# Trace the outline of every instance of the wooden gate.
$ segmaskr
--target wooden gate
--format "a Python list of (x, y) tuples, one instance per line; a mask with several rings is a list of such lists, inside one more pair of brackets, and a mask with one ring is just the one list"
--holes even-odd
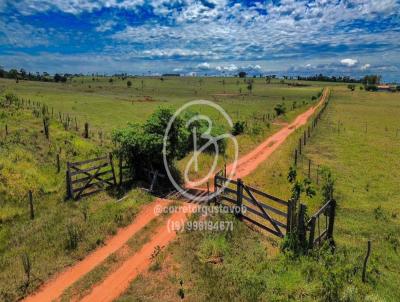
[(308, 238), (308, 248), (311, 249), (317, 246), (319, 246), (325, 241), (331, 241), (332, 243), (333, 237), (334, 222), (336, 207), (336, 200), (332, 199), (319, 209), (308, 221), (305, 226), (305, 234), (309, 233)]
[(114, 186), (117, 184), (115, 174), (112, 157), (110, 153), (109, 155), (79, 162), (67, 162), (67, 170), (66, 174), (67, 188), (67, 198), (72, 198), (76, 200), (81, 198), (98, 192)]
[(286, 201), (244, 184), (241, 179), (235, 180), (228, 179), (219, 173), (214, 177), (214, 187), (216, 191), (220, 191), (217, 198), (218, 203), (233, 205), (242, 211), (238, 215), (240, 218), (249, 222), (264, 230), (277, 236), (283, 238), (288, 231), (290, 231), (292, 225), (293, 209), (291, 201)]

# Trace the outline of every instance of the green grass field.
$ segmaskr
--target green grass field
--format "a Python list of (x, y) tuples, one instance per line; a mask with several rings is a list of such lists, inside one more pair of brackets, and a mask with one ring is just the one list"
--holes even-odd
[[(318, 85), (301, 88), (290, 88), (278, 83), (266, 86), (258, 78), (250, 96), (247, 91), (238, 96), (212, 96), (225, 91), (228, 95), (234, 90), (246, 89), (244, 84), (236, 84), (237, 79), (226, 79), (225, 90), (220, 79), (203, 79), (201, 84), (198, 79), (190, 78), (161, 80), (145, 78), (143, 91), (134, 86), (142, 79), (135, 79), (133, 87), (127, 89), (125, 81), (115, 79), (111, 85), (106, 78), (95, 84), (106, 88), (95, 87), (89, 92), (87, 85), (94, 87), (91, 78), (80, 78), (70, 83), (64, 84), (0, 80), (0, 91), (4, 94), (11, 92), (22, 98), (49, 105), (54, 108), (54, 117), (50, 124), (50, 142), (45, 138), (41, 119), (34, 116), (30, 109), (2, 108), (0, 116), (1, 155), (0, 160), (1, 173), (0, 178), (0, 251), (0, 298), (6, 301), (14, 301), (34, 290), (54, 273), (75, 262), (102, 243), (120, 227), (130, 222), (142, 204), (154, 199), (138, 190), (129, 192), (130, 198), (117, 204), (115, 195), (99, 194), (80, 202), (65, 202), (65, 162), (95, 157), (109, 151), (113, 148), (106, 136), (102, 141), (95, 133), (95, 126), (109, 134), (111, 130), (125, 125), (129, 122), (143, 122), (158, 106), (168, 106), (175, 108), (190, 99), (212, 98), (236, 118), (247, 121), (249, 130), (238, 138), (242, 146), (241, 153), (246, 152), (280, 127), (271, 121), (256, 121), (253, 117), (272, 112), (275, 104), (284, 101), (288, 107), (296, 100), (297, 108), (288, 112), (281, 122), (291, 119), (311, 104), (311, 97), (316, 95), (322, 88)], [(72, 129), (67, 132), (57, 120), (57, 111), (79, 117), (79, 131)], [(22, 255), (28, 255), (32, 265), (32, 277), (27, 287), (22, 262)], [(90, 140), (82, 139), (82, 120), (89, 121), (93, 132)], [(34, 193), (35, 220), (29, 220), (28, 190)], [(56, 172), (56, 153), (60, 153), (61, 173)], [(77, 244), (72, 249), (68, 246), (72, 237)], [(202, 167), (206, 169), (209, 161), (205, 156)], [(194, 96), (194, 88), (201, 92)], [(5, 125), (9, 131), (6, 136)], [(185, 164), (186, 158), (179, 164)], [(94, 278), (99, 275), (94, 271)]]
[[(0, 90), (13, 92), (21, 97), (44, 103), (58, 111), (76, 116), (81, 124), (87, 121), (96, 129), (101, 129), (108, 133), (113, 129), (124, 126), (129, 122), (144, 122), (156, 108), (160, 106), (178, 107), (189, 101), (203, 99), (214, 101), (225, 109), (233, 120), (245, 120), (268, 113), (273, 113), (273, 107), (284, 100), (289, 108), (295, 100), (299, 106), (304, 101), (310, 102), (311, 96), (317, 95), (323, 85), (317, 83), (306, 87), (293, 87), (277, 82), (266, 84), (265, 79), (255, 78), (253, 88), (250, 94), (243, 79), (233, 78), (170, 78), (166, 77), (162, 82), (159, 78), (131, 78), (133, 85), (129, 89), (125, 80), (114, 78), (113, 82), (109, 84), (109, 78), (103, 78), (93, 81), (91, 77), (73, 78), (73, 80), (64, 84), (23, 81), (16, 83), (12, 80), (0, 79)], [(208, 108), (197, 108), (202, 113), (211, 113)], [(210, 115), (216, 117), (215, 113)]]
[[(179, 279), (184, 281), (185, 298), (190, 301), (218, 300), (251, 301), (398, 301), (400, 297), (398, 291), (400, 276), (400, 259), (399, 255), (400, 239), (400, 195), (399, 189), (400, 124), (398, 118), (400, 114), (400, 94), (370, 93), (357, 90), (353, 92), (344, 87), (334, 87), (330, 104), (307, 146), (298, 166), (299, 173), (305, 176), (308, 172), (308, 159), (312, 160), (312, 178), (318, 194), (312, 199), (303, 199), (312, 214), (322, 203), (320, 186), (315, 183), (317, 165), (328, 167), (332, 170), (336, 181), (335, 192), (338, 208), (334, 235), (337, 247), (334, 256), (327, 250), (292, 259), (289, 255), (277, 254), (278, 241), (253, 232), (241, 223), (236, 223), (233, 233), (223, 234), (204, 232), (192, 232), (184, 234), (164, 252), (168, 259), (158, 272), (148, 272), (133, 282), (130, 289), (119, 301), (151, 301), (166, 296), (168, 302), (177, 299), (180, 288)], [(290, 187), (286, 179), (289, 167), (293, 162), (293, 151), (298, 142), (300, 132), (288, 140), (277, 152), (254, 173), (244, 179), (248, 183), (286, 199), (290, 197)], [(372, 252), (367, 268), (367, 283), (361, 282), (361, 272), (368, 239), (372, 241)], [(216, 257), (220, 259), (216, 264), (210, 260)], [(214, 217), (223, 220), (230, 217)]]
[[(279, 81), (266, 84), (264, 79), (255, 79), (251, 94), (242, 79), (226, 78), (134, 78), (129, 89), (125, 80), (102, 78), (80, 77), (64, 84), (0, 80), (0, 93), (14, 92), (19, 97), (41, 102), (58, 111), (78, 117), (80, 130), (65, 131), (56, 118), (51, 121), (50, 142), (45, 139), (41, 119), (34, 117), (29, 109), (0, 108), (0, 300), (14, 301), (33, 291), (53, 274), (80, 259), (103, 242), (120, 227), (130, 223), (143, 204), (154, 198), (136, 189), (127, 193), (130, 198), (116, 204), (116, 195), (102, 193), (79, 202), (65, 202), (65, 162), (90, 158), (112, 150), (109, 137), (112, 130), (124, 126), (129, 122), (143, 122), (159, 106), (178, 107), (190, 100), (209, 99), (223, 107), (234, 120), (243, 120), (249, 123), (245, 133), (238, 136), (241, 155), (248, 152), (287, 122), (313, 104), (311, 97), (317, 95), (327, 83), (310, 82), (304, 87), (293, 87)], [(334, 256), (325, 251), (306, 257), (295, 258), (279, 253), (279, 240), (254, 231), (230, 216), (212, 217), (216, 220), (234, 220), (234, 231), (225, 233), (192, 232), (183, 234), (161, 254), (149, 271), (135, 280), (120, 301), (176, 301), (182, 292), (189, 301), (219, 300), (254, 301), (397, 301), (399, 296), (396, 290), (399, 286), (400, 212), (398, 187), (400, 144), (400, 95), (348, 90), (343, 84), (329, 85), (333, 90), (331, 102), (305, 150), (299, 164), (300, 174), (307, 174), (307, 159), (313, 162), (312, 177), (314, 181), (317, 165), (330, 167), (335, 177), (338, 208), (335, 231), (337, 250)], [(290, 187), (286, 178), (301, 131), (298, 131), (253, 173), (243, 179), (247, 183), (285, 199), (290, 198)], [(80, 295), (127, 256), (113, 255), (104, 264), (66, 292), (62, 300)], [(261, 118), (265, 114), (272, 114), (275, 105), (283, 101), (290, 110), (294, 100), (298, 106), (281, 118), (268, 121)], [(368, 282), (361, 283), (361, 267), (368, 239), (372, 241), (372, 254), (368, 268)], [(32, 280), (27, 288), (21, 258), (26, 253), (32, 262)], [(320, 185), (314, 184), (318, 195), (312, 199), (303, 199), (312, 214), (322, 203)], [(36, 219), (29, 220), (28, 189), (34, 192)], [(82, 138), (81, 132), (84, 120), (90, 123), (93, 137), (88, 140)], [(212, 159), (210, 155), (200, 157), (200, 171), (206, 170)], [(62, 173), (56, 173), (55, 158), (61, 147)], [(138, 237), (133, 251), (146, 241), (151, 228)], [(218, 124), (221, 120), (208, 109), (197, 108), (199, 112), (211, 115)], [(190, 154), (177, 164), (181, 171), (191, 155)], [(107, 134), (103, 142), (95, 133), (101, 129)], [(232, 148), (228, 147), (226, 162), (232, 160)], [(10, 132), (5, 135), (5, 124)], [(224, 163), (220, 157), (219, 168)]]

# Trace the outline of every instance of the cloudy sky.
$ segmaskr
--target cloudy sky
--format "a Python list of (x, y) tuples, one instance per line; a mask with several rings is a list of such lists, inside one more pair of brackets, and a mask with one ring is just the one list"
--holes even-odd
[(386, 81), (400, 80), (400, 0), (321, 0), (305, 1), (301, 0), (261, 1), (225, 0), (0, 0), (0, 66), (7, 68), (22, 67), (30, 71), (101, 73), (127, 72), (133, 74), (149, 74), (170, 72), (208, 74), (233, 74), (241, 70), (255, 73), (289, 75), (322, 73), (326, 74), (359, 76), (369, 73), (380, 73)]

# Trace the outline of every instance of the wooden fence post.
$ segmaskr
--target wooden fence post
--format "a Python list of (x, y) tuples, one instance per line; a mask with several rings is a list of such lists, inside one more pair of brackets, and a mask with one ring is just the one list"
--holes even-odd
[(33, 191), (29, 190), (29, 195), (28, 193), (29, 197), (30, 211), (30, 219), (33, 220), (35, 215), (34, 214), (33, 198), (32, 192)]
[(316, 222), (316, 218), (317, 217), (313, 216), (310, 221), (310, 232), (308, 245), (308, 249), (313, 249), (314, 245), (315, 231)]
[(333, 235), (334, 223), (336, 206), (336, 202), (333, 198), (331, 201), (329, 213), (329, 223), (327, 231), (327, 239), (332, 240), (333, 240)]
[(308, 166), (308, 178), (311, 179), (311, 159), (309, 159)]
[(69, 199), (73, 198), (72, 186), (71, 181), (71, 180), (70, 163), (71, 162), (67, 162), (66, 180), (67, 194), (67, 199)]
[(84, 138), (89, 138), (89, 126), (88, 122), (85, 122), (85, 127)]
[(298, 228), (298, 234), (300, 242), (303, 246), (303, 243), (305, 246), (306, 242), (306, 235), (305, 216), (307, 208), (306, 205), (302, 204), (300, 204), (299, 211), (299, 215), (297, 224)]
[(295, 166), (297, 166), (298, 152), (297, 148), (296, 150), (295, 148), (294, 161)]
[(119, 158), (119, 164), (118, 162), (119, 170), (119, 185), (122, 186), (123, 180), (123, 171), (122, 160), (122, 156), (120, 153)]
[(49, 139), (49, 121), (48, 117), (44, 116), (46, 117), (43, 117), (43, 125), (46, 138), (47, 139)]
[(241, 218), (242, 214), (241, 211), (243, 199), (243, 182), (241, 178), (237, 179), (237, 207), (239, 207), (239, 212), (236, 211), (234, 212), (239, 214), (236, 214), (238, 218)]
[(5, 128), (5, 133), (7, 137), (8, 134), (8, 126), (6, 123)]
[(302, 140), (300, 137), (299, 142), (299, 153), (301, 156), (302, 152)]
[(218, 197), (217, 190), (218, 192), (218, 181), (217, 183), (218, 172), (215, 176), (214, 174), (214, 191), (215, 195), (214, 199), (215, 203), (218, 203), (219, 198)]
[(292, 232), (292, 227), (293, 209), (293, 200), (291, 199), (289, 199), (288, 202), (287, 220), (287, 230), (286, 234), (288, 234)]
[(111, 167), (113, 178), (114, 186), (118, 185), (117, 184), (115, 173), (113, 161), (113, 157), (112, 153), (109, 153), (109, 160)]
[(306, 140), (307, 142), (306, 135), (306, 131), (304, 131), (304, 147), (306, 144)]

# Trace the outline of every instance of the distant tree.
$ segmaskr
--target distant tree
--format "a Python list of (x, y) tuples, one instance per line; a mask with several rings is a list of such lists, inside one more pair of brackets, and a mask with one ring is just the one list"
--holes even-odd
[(127, 86), (128, 88), (132, 86), (132, 83), (129, 79), (127, 82)]
[(245, 78), (247, 74), (246, 72), (242, 71), (241, 70), (238, 74), (239, 77), (241, 78)]
[(284, 103), (279, 103), (281, 104), (277, 104), (274, 108), (275, 111), (277, 116), (278, 116), (282, 115), (286, 113), (286, 107)]
[(60, 76), (57, 72), (54, 76), (54, 81), (56, 82), (60, 82), (61, 80), (61, 74)]
[(109, 81), (110, 84), (114, 83), (113, 82), (113, 78), (110, 78)]
[(356, 90), (355, 89), (355, 85), (353, 84), (349, 84), (348, 86), (347, 84), (347, 88), (352, 91)]
[(8, 78), (17, 79), (18, 75), (18, 71), (16, 69), (13, 69), (9, 70), (8, 74)]
[(54, 76), (54, 81), (56, 82), (60, 82), (65, 83), (67, 81), (67, 77), (65, 76), (59, 75), (61, 74), (56, 73)]
[(377, 85), (379, 84), (381, 80), (381, 76), (377, 75), (366, 75), (362, 80), (362, 82), (366, 85)]

